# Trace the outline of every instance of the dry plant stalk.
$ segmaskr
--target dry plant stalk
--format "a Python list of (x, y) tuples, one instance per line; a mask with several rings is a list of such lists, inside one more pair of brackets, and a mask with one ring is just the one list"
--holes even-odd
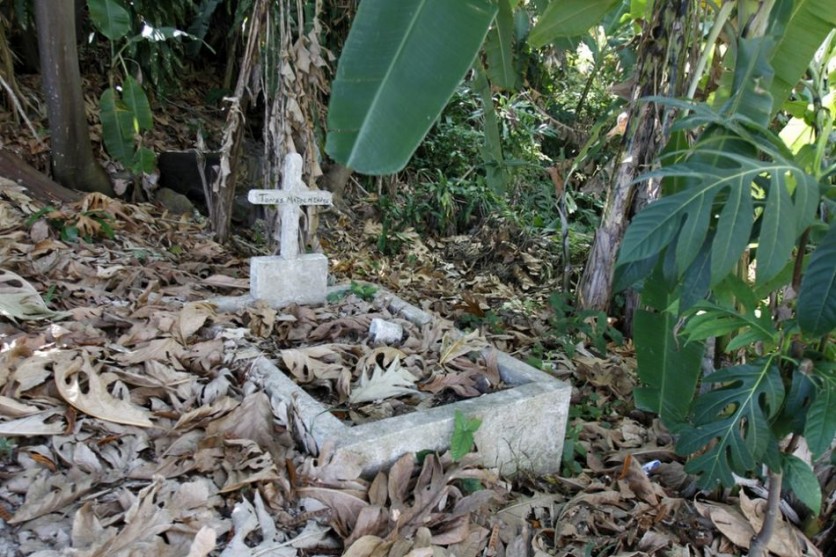
[(235, 188), (235, 170), (239, 163), (243, 133), (244, 114), (250, 97), (256, 97), (257, 92), (249, 91), (249, 99), (245, 95), (256, 65), (259, 43), (263, 30), (265, 18), (270, 4), (269, 0), (259, 0), (253, 5), (247, 43), (233, 96), (225, 98), (230, 104), (221, 147), (220, 170), (210, 189), (204, 184), (211, 225), (221, 243), (225, 242), (229, 237)]
[[(301, 154), (304, 162), (303, 171), (309, 188), (316, 189), (314, 182), (323, 173), (319, 163), (320, 155), (317, 146), (315, 121), (325, 122), (325, 104), (322, 97), (328, 91), (328, 82), (325, 75), (331, 55), (318, 43), (322, 28), (319, 20), (322, 8), (322, 2), (317, 0), (309, 32), (303, 32), (309, 26), (304, 20), (304, 9), (297, 1), (294, 22), (291, 0), (283, 0), (278, 4), (277, 25), (267, 25), (266, 44), (278, 52), (275, 64), (264, 63), (262, 82), (266, 84), (275, 83), (275, 90), (263, 88), (266, 96), (263, 133), (265, 169), (263, 176), (265, 189), (273, 188), (282, 181), (280, 174), (285, 155), (292, 152)], [(308, 246), (318, 251), (318, 243), (315, 238), (318, 221), (316, 208), (307, 208), (301, 227), (300, 250), (304, 252)], [(278, 211), (269, 211), (267, 219), (270, 237), (281, 228)], [(294, 37), (294, 28), (298, 30)]]

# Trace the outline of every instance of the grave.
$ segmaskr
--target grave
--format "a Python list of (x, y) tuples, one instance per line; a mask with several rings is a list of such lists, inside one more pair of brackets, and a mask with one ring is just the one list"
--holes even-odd
[[(478, 417), (483, 422), (473, 437), (483, 465), (497, 468), (504, 474), (526, 471), (544, 474), (559, 472), (571, 394), (571, 386), (500, 351), (497, 356), (498, 370), (508, 389), (417, 412), (357, 425), (347, 425), (331, 414), (326, 406), (312, 397), (274, 364), (280, 354), (266, 354), (254, 359), (247, 377), (266, 392), (277, 415), (282, 415), (292, 407), (296, 426), (318, 447), (333, 446), (333, 462), (359, 466), (367, 477), (392, 463), (405, 453), (426, 450), (444, 451), (448, 446), (453, 433), (455, 412), (459, 409), (466, 417)], [(378, 304), (419, 326), (427, 324), (438, 318), (408, 303), (390, 292), (380, 289), (375, 297)], [(248, 297), (226, 297), (210, 300), (222, 311), (235, 311), (253, 301)], [(329, 288), (329, 294), (336, 294), (349, 288), (346, 284)]]
[(286, 306), (291, 303), (306, 304), (321, 304), (325, 301), (327, 286), (328, 260), (323, 254), (299, 254), (299, 220), (302, 215), (301, 207), (313, 205), (328, 206), (332, 204), (331, 192), (309, 190), (302, 179), (303, 159), (298, 153), (291, 153), (286, 156), (283, 168), (281, 190), (249, 190), (248, 202), (260, 205), (279, 205), (281, 225), (278, 235), (280, 250), (278, 256), (265, 256), (252, 258), (250, 269), (251, 297), (257, 300), (264, 300), (274, 307)]
[[(274, 365), (279, 354), (264, 354), (253, 361), (247, 377), (266, 392), (277, 415), (287, 414), (295, 429), (319, 448), (331, 446), (331, 461), (360, 467), (367, 476), (391, 464), (405, 453), (447, 449), (452, 436), (456, 411), (483, 421), (473, 437), (483, 465), (497, 468), (505, 475), (527, 470), (538, 474), (559, 472), (572, 386), (500, 352), (497, 358), (499, 373), (507, 389), (418, 412), (358, 425), (346, 425)], [(347, 290), (348, 286), (327, 287), (327, 258), (320, 254), (298, 255), (298, 220), (300, 205), (329, 205), (331, 196), (324, 192), (308, 192), (301, 180), (301, 157), (290, 154), (284, 164), (282, 191), (253, 190), (248, 197), (253, 204), (279, 204), (282, 218), (280, 256), (252, 258), (251, 267), (251, 296), (210, 299), (220, 311), (236, 311), (260, 299), (277, 308), (291, 304), (323, 304), (329, 294)], [(378, 304), (420, 327), (438, 318), (406, 302), (390, 292), (379, 289), (375, 297)], [(377, 336), (382, 331), (376, 330), (369, 333)]]

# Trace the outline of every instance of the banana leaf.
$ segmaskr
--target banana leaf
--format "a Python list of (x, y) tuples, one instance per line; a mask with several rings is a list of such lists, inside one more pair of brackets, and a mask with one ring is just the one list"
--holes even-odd
[(326, 152), (343, 165), (366, 174), (389, 174), (403, 168), (446, 104), (452, 93), (474, 61), (497, 11), (497, 2), (489, 0), (405, 0), (394, 2), (387, 0), (364, 0), (360, 5), (339, 62), (329, 108)]

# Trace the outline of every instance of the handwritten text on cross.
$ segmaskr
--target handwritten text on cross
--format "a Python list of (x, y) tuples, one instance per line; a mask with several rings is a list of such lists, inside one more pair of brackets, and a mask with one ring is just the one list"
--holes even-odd
[(282, 190), (250, 190), (248, 194), (248, 202), (255, 204), (279, 205), (281, 221), (280, 244), (280, 255), (286, 259), (294, 259), (298, 256), (299, 246), (298, 238), (299, 228), (300, 206), (313, 205), (325, 205), (330, 206), (332, 202), (332, 193), (325, 191), (310, 191), (302, 179), (302, 157), (296, 153), (290, 153), (286, 156), (283, 168)]

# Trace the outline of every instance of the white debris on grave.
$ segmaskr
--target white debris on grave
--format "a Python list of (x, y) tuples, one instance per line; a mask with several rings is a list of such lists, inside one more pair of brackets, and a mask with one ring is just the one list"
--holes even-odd
[(373, 345), (390, 345), (398, 343), (403, 339), (403, 329), (400, 324), (379, 318), (374, 318), (371, 323), (369, 328), (370, 340)]

